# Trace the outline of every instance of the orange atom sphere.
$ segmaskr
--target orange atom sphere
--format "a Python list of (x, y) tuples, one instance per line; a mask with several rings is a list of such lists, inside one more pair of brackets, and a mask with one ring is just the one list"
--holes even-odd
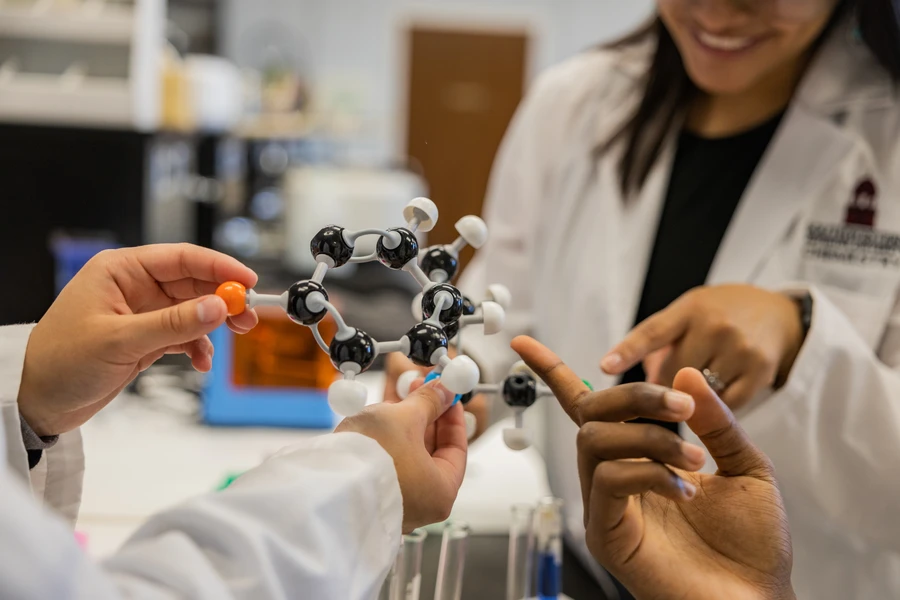
[(238, 282), (227, 282), (220, 285), (216, 291), (216, 295), (223, 299), (226, 304), (229, 317), (242, 314), (246, 308), (246, 287)]

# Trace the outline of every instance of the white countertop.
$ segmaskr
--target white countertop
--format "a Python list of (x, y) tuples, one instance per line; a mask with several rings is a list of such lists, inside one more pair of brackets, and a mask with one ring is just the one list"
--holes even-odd
[[(183, 393), (173, 389), (161, 397), (150, 400), (126, 396), (118, 399), (83, 428), (87, 464), (84, 494), (78, 530), (86, 534), (89, 554), (99, 558), (109, 555), (149, 516), (190, 497), (213, 490), (228, 476), (249, 469), (283, 447), (327, 432), (306, 430), (209, 427), (198, 423), (190, 412), (191, 402)], [(510, 505), (521, 502), (534, 502), (550, 493), (542, 460), (536, 451), (512, 452), (502, 443), (502, 428), (509, 423), (498, 423), (471, 447), (466, 478), (452, 516), (470, 523), (474, 533), (502, 533), (506, 531)], [(384, 379), (378, 372), (365, 375), (364, 381), (370, 390), (370, 401), (379, 401)]]

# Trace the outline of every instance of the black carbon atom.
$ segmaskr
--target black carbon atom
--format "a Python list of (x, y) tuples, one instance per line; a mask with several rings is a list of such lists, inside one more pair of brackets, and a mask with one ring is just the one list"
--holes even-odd
[(341, 267), (349, 262), (353, 255), (354, 247), (346, 242), (343, 235), (344, 231), (344, 227), (334, 226), (328, 226), (319, 231), (311, 242), (310, 247), (311, 253), (315, 259), (323, 255), (329, 257), (334, 263), (333, 268)]
[(458, 320), (456, 322), (445, 325), (443, 329), (448, 339), (451, 340), (455, 338), (458, 334), (460, 330), (460, 325)]
[(416, 325), (407, 332), (406, 335), (410, 342), (410, 350), (408, 357), (416, 364), (420, 366), (427, 367), (433, 366), (432, 359), (436, 351), (442, 348), (447, 349), (449, 345), (448, 339), (443, 329), (434, 325), (427, 323), (421, 323)]
[(529, 408), (537, 401), (537, 384), (534, 378), (527, 374), (516, 374), (507, 378), (504, 383), (502, 392), (503, 398), (506, 404), (511, 407)]
[(463, 299), (463, 316), (469, 316), (474, 315), (477, 309), (476, 305), (468, 298), (464, 296)]
[[(461, 327), (459, 321), (458, 321), (444, 325), (444, 330), (449, 340), (453, 340), (459, 333)], [(462, 312), (463, 316), (470, 316), (475, 315), (477, 308), (473, 302), (467, 297), (463, 296), (463, 310)]]
[(443, 246), (435, 246), (426, 249), (421, 259), (421, 267), (431, 280), (433, 277), (433, 273), (439, 270), (444, 271), (447, 275), (447, 281), (451, 280), (456, 276), (459, 266), (458, 258), (451, 253)]
[(327, 302), (328, 295), (323, 285), (317, 282), (310, 280), (299, 281), (292, 285), (288, 292), (287, 313), (291, 320), (299, 324), (307, 326), (312, 326), (322, 321), (328, 313), (324, 307), (321, 311), (315, 312), (311, 311), (307, 305), (307, 300), (310, 295), (315, 292), (321, 293)]
[(394, 270), (400, 270), (410, 262), (418, 258), (419, 247), (418, 242), (414, 234), (406, 228), (395, 228), (388, 231), (399, 233), (401, 238), (400, 243), (394, 248), (386, 248), (384, 244), (384, 237), (379, 238), (376, 247), (376, 253), (380, 262), (386, 266)]
[(464, 311), (464, 300), (462, 295), (457, 288), (447, 283), (434, 285), (427, 290), (423, 295), (422, 304), (423, 315), (427, 319), (432, 317), (436, 308), (436, 298), (439, 293), (444, 292), (450, 295), (452, 299), (450, 306), (445, 306), (440, 314), (440, 322), (444, 325), (458, 322)]
[(330, 347), (330, 355), (332, 363), (339, 369), (342, 364), (349, 363), (354, 363), (360, 366), (360, 372), (365, 372), (371, 367), (375, 360), (376, 356), (376, 348), (374, 340), (366, 333), (356, 329), (354, 336), (346, 340), (340, 341), (336, 339), (333, 340)]

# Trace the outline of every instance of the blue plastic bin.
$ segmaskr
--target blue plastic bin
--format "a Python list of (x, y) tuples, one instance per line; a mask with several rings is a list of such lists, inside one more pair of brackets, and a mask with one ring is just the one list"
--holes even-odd
[(84, 266), (91, 258), (103, 250), (119, 248), (120, 246), (106, 239), (77, 238), (57, 238), (50, 243), (55, 262), (55, 291), (57, 296), (68, 283)]
[(327, 392), (323, 390), (250, 387), (236, 386), (232, 382), (233, 341), (235, 335), (224, 325), (209, 335), (215, 347), (212, 369), (207, 375), (203, 392), (202, 418), (205, 423), (210, 425), (318, 429), (333, 429), (337, 418), (327, 403)]

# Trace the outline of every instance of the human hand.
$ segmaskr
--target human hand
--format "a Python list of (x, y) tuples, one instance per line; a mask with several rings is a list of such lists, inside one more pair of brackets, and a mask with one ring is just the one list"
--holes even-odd
[[(116, 397), (136, 376), (165, 354), (182, 353), (190, 356), (194, 367), (203, 373), (211, 368), (213, 348), (207, 334), (226, 322), (226, 304), (213, 293), (221, 282), (237, 280), (252, 288), (257, 279), (256, 274), (236, 260), (214, 251), (185, 244), (148, 246), (102, 252), (89, 261), (65, 288), (32, 332), (27, 347), (18, 403), (21, 415), (39, 436), (58, 435), (79, 427)], [(229, 321), (230, 329), (244, 334), (257, 324), (256, 312), (248, 311)]]
[(452, 404), (456, 396), (435, 382), (423, 386), (421, 380), (413, 385), (414, 392), (400, 403), (383, 403), (370, 406), (357, 415), (346, 419), (336, 428), (336, 432), (356, 432), (376, 440), (393, 458), (403, 498), (403, 532), (408, 533), (419, 527), (446, 520), (449, 516), (465, 474), (467, 451), (467, 438), (462, 406)]
[(787, 296), (746, 285), (726, 285), (693, 289), (663, 310), (637, 325), (601, 362), (602, 370), (611, 375), (620, 375), (643, 360), (649, 382), (670, 386), (681, 368), (708, 369), (721, 383), (721, 389), (716, 390), (728, 406), (735, 409), (745, 405), (761, 390), (771, 386), (780, 386), (787, 378), (803, 343), (803, 332), (799, 309), (796, 302)]
[[(424, 377), (432, 371), (434, 367), (420, 367), (400, 353), (392, 353), (386, 357), (385, 363), (386, 383), (383, 398), (386, 403), (395, 403), (401, 400), (397, 392), (397, 382), (403, 374), (412, 371), (418, 371)], [(481, 436), (489, 425), (489, 406), (487, 398), (480, 394), (475, 396), (464, 406), (464, 410), (475, 417), (475, 434), (469, 439), (474, 440)], [(447, 353), (453, 359), (458, 353), (452, 346)]]
[(398, 394), (397, 389), (397, 385), (398, 381), (403, 374), (413, 371), (418, 371), (424, 379), (434, 367), (421, 367), (412, 362), (409, 358), (398, 352), (389, 354), (385, 358), (385, 370), (386, 380), (383, 398), (384, 402), (391, 403), (396, 403), (402, 400)]
[[(581, 429), (578, 436), (578, 466), (582, 488), (588, 547), (595, 558), (639, 599), (791, 599), (795, 597), (791, 586), (792, 550), (788, 523), (770, 460), (754, 446), (726, 406), (717, 398), (698, 371), (686, 368), (675, 377), (676, 392), (653, 384), (631, 384), (593, 393), (554, 353), (529, 338), (516, 338), (512, 346), (533, 370), (552, 388), (563, 408)], [(642, 417), (671, 422), (686, 420), (716, 461), (719, 470), (714, 476), (694, 473), (704, 464), (702, 449), (684, 442), (675, 434), (655, 425), (622, 422)]]

